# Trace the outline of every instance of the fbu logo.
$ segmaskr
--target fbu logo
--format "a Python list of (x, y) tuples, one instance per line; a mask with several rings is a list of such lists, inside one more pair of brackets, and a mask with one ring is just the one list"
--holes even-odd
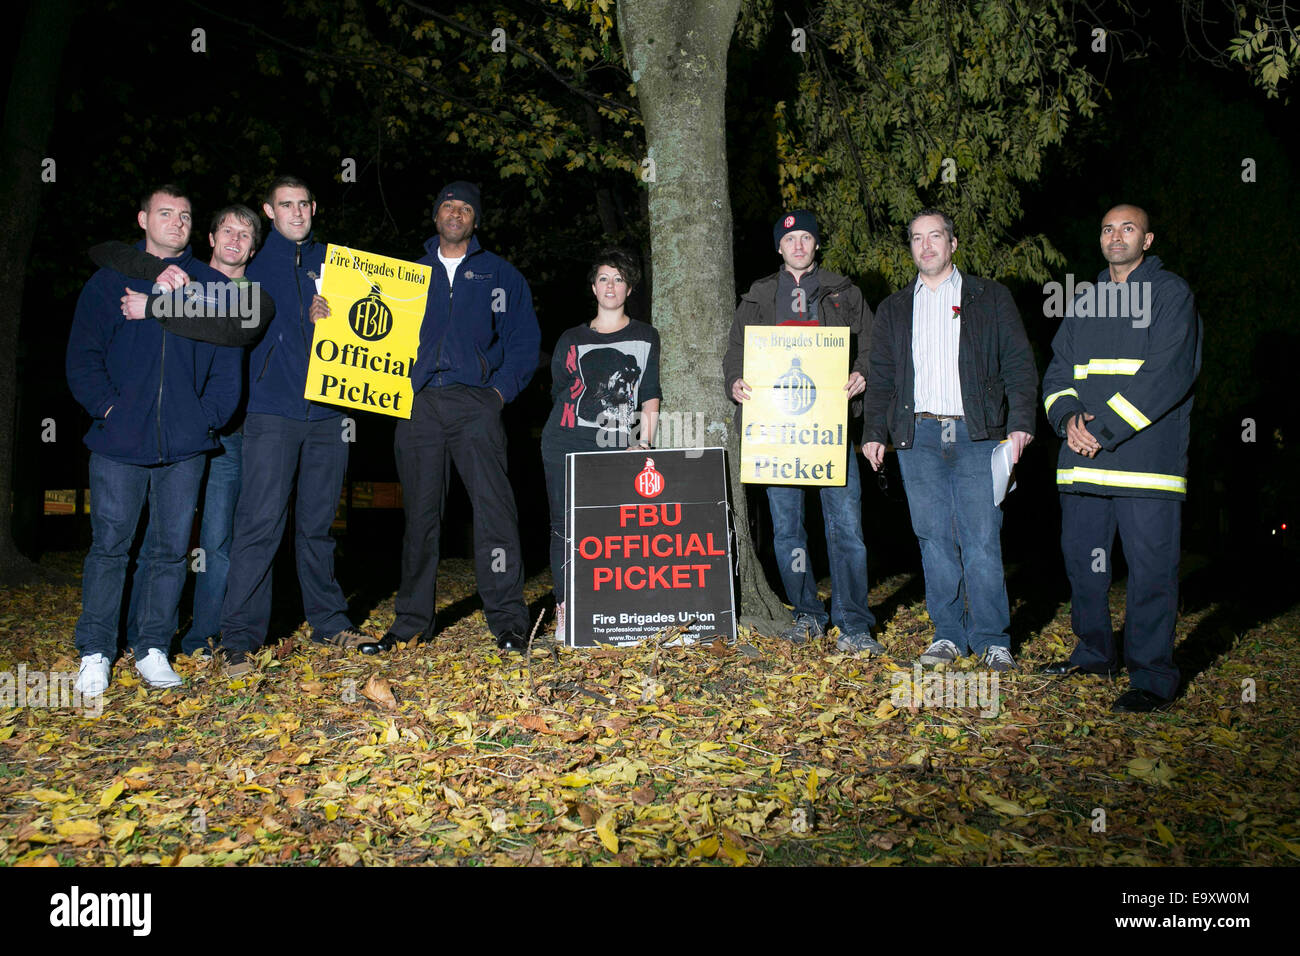
[(785, 412), (792, 415), (800, 415), (809, 411), (816, 402), (816, 387), (812, 378), (802, 371), (800, 360), (794, 357), (789, 370), (777, 379), (775, 384), (777, 400)]
[(374, 341), (384, 338), (392, 329), (392, 313), (380, 298), (380, 286), (374, 285), (371, 292), (364, 298), (354, 303), (349, 313), (349, 322), (355, 333), (361, 338), (368, 341)]
[(637, 475), (634, 485), (638, 494), (645, 498), (652, 498), (657, 496), (664, 490), (665, 482), (663, 475), (655, 469), (653, 459), (647, 457), (643, 470)]

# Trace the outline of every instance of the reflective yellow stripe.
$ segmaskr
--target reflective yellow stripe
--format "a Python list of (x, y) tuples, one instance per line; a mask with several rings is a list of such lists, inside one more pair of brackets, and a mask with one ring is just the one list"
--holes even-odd
[(1074, 365), (1074, 376), (1076, 380), (1086, 379), (1090, 374), (1095, 375), (1102, 374), (1135, 375), (1144, 363), (1143, 359), (1092, 359), (1086, 365)]
[(1151, 490), (1164, 490), (1182, 493), (1186, 492), (1186, 479), (1180, 476), (1160, 474), (1109, 470), (1080, 466), (1057, 470), (1057, 485), (1068, 485), (1076, 483), (1092, 484), (1105, 487), (1146, 489)]
[(1148, 426), (1152, 423), (1131, 403), (1117, 392), (1106, 403), (1136, 431)]
[(1072, 388), (1068, 388), (1049, 395), (1045, 400), (1045, 411), (1050, 414), (1050, 409), (1055, 400), (1068, 395), (1078, 398), (1078, 392)]

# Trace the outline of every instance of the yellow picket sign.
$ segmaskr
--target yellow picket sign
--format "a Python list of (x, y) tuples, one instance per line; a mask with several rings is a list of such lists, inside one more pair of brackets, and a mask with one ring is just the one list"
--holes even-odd
[(304, 396), (309, 400), (409, 419), (414, 395), (409, 375), (418, 352), (420, 334), (432, 272), (428, 266), (329, 244), (321, 278), (321, 295), (328, 301), (331, 315), (316, 322)]
[(753, 394), (742, 406), (741, 474), (743, 482), (784, 485), (839, 486), (845, 485), (847, 454), (852, 453), (852, 442), (848, 434), (848, 397), (844, 388), (849, 376), (849, 329), (843, 328), (784, 326), (745, 326), (744, 377)]

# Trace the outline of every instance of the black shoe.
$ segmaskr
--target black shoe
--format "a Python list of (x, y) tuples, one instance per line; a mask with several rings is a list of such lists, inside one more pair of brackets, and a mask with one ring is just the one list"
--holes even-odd
[(498, 649), (523, 653), (527, 651), (528, 647), (528, 638), (516, 631), (507, 631), (497, 637), (496, 642)]
[(371, 655), (388, 652), (394, 649), (399, 642), (405, 642), (412, 647), (419, 643), (418, 637), (401, 637), (389, 631), (377, 642), (364, 643), (358, 646), (357, 650), (362, 654)]
[(1118, 713), (1144, 713), (1167, 709), (1172, 702), (1143, 689), (1137, 688), (1131, 688), (1117, 699), (1112, 706), (1112, 711)]
[(1117, 669), (1111, 668), (1086, 668), (1073, 664), (1067, 659), (1045, 665), (1039, 669), (1038, 673), (1050, 676), (1077, 676), (1090, 675), (1106, 677), (1112, 679), (1117, 675)]

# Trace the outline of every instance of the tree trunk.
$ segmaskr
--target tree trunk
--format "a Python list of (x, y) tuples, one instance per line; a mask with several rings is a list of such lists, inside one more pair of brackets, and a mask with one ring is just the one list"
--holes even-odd
[(53, 124), (61, 61), (73, 13), (71, 0), (33, 0), (24, 22), (4, 109), (0, 170), (0, 585), (30, 579), (39, 573), (35, 565), (17, 550), (13, 537), (13, 466), (17, 424), (15, 418), (17, 389), (15, 357), (22, 314), (25, 277), (36, 225), (41, 190), (57, 186), (41, 181), (46, 147)]
[(741, 0), (621, 0), (617, 7), (618, 32), (641, 107), (651, 165), (642, 166), (648, 192), (653, 287), (652, 316), (661, 336), (662, 417), (658, 444), (678, 446), (726, 446), (729, 450), (733, 510), (740, 583), (740, 609), (747, 621), (763, 625), (791, 617), (766, 582), (751, 540), (731, 402), (723, 393), (722, 360), (735, 305), (731, 214), (725, 144), (725, 95), (727, 56)]

